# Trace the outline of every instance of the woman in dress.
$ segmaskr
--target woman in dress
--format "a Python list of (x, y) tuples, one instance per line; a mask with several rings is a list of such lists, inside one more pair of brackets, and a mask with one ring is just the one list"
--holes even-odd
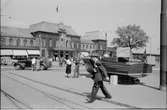
[(65, 77), (69, 78), (69, 76), (71, 73), (71, 67), (72, 63), (70, 59), (71, 58), (67, 58), (66, 63), (66, 72), (67, 76)]

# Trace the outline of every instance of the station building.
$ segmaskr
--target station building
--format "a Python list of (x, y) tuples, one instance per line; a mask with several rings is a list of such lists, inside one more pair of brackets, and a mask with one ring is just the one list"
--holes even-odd
[(102, 39), (99, 39), (97, 36), (96, 39), (92, 39), (92, 34), (85, 34), (84, 36), (80, 36), (73, 30), (71, 26), (64, 25), (63, 23), (53, 23), (42, 21), (43, 22), (36, 23), (29, 26), (29, 28), (22, 28), (5, 26), (1, 26), (1, 54), (1, 58), (7, 58), (11, 59), (14, 56), (24, 57), (36, 55), (43, 57), (53, 57), (51, 58), (62, 57), (67, 58), (68, 56), (73, 57), (77, 57), (82, 52), (95, 53), (100, 54), (100, 55), (104, 53), (106, 49), (106, 40)]

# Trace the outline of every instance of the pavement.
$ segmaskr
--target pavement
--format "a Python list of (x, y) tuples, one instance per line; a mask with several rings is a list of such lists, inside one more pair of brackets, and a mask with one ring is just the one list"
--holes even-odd
[(24, 70), (14, 70), (10, 66), (8, 70), (7, 67), (2, 67), (1, 70), (1, 109), (16, 109), (20, 108), (31, 109), (41, 109), (45, 110), (52, 109), (83, 109), (81, 110), (94, 109), (100, 110), (107, 109), (121, 109), (128, 108), (139, 109), (137, 108), (166, 109), (166, 90), (158, 90), (159, 84), (159, 70), (154, 70), (153, 73), (149, 73), (147, 77), (140, 78), (140, 81), (144, 84), (128, 85), (122, 85), (118, 84), (116, 85), (112, 83), (104, 82), (106, 87), (112, 96), (112, 99), (104, 99), (104, 96), (100, 90), (98, 92), (96, 101), (92, 103), (87, 103), (86, 99), (88, 95), (90, 95), (91, 90), (93, 83), (91, 79), (86, 77), (88, 74), (83, 66), (81, 66), (80, 71), (81, 74), (79, 78), (71, 78), (73, 77), (67, 78), (65, 76), (65, 67), (59, 67), (57, 63), (54, 63), (52, 67), (48, 70), (44, 71), (31, 71), (30, 69)]

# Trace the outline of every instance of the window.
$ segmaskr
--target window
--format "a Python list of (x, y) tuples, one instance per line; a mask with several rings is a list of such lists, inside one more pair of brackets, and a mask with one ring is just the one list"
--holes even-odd
[(32, 39), (30, 41), (30, 45), (33, 46), (33, 42), (34, 43)]
[(42, 47), (45, 47), (46, 46), (46, 42), (45, 39), (42, 39)]
[(68, 46), (68, 40), (66, 40), (66, 49)]
[(88, 43), (86, 46), (86, 49), (88, 49)]
[(54, 42), (54, 46), (56, 49), (57, 45), (57, 40), (55, 38)]
[(1, 45), (6, 45), (6, 39), (5, 38), (1, 38)]
[(72, 41), (71, 46), (71, 48), (74, 48), (74, 43)]
[(75, 44), (77, 45), (77, 48), (79, 48), (79, 43)]
[(100, 50), (104, 49), (103, 48), (102, 44), (101, 46), (100, 44)]
[(24, 39), (23, 43), (25, 43), (22, 45), (27, 46), (27, 39)]
[(85, 46), (83, 43), (83, 48), (84, 50)]
[(50, 39), (49, 42), (49, 47), (52, 47), (52, 39)]
[(18, 38), (16, 42), (17, 42), (17, 46), (20, 46), (20, 39)]
[(13, 44), (13, 39), (11, 37), (9, 40), (9, 45), (12, 46)]

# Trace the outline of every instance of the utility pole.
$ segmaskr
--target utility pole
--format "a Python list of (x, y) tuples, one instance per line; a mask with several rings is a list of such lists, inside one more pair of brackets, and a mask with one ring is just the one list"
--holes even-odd
[(167, 28), (167, 0), (161, 0), (161, 13), (160, 18), (161, 16), (161, 22), (160, 27), (161, 25), (160, 38), (160, 43), (161, 41), (160, 45), (161, 49), (160, 47), (160, 57), (161, 55), (160, 60), (160, 89), (166, 88), (167, 80), (166, 82), (167, 67), (167, 30), (166, 32)]
[(107, 53), (107, 33), (106, 31), (105, 36), (106, 45), (105, 49), (105, 53)]

